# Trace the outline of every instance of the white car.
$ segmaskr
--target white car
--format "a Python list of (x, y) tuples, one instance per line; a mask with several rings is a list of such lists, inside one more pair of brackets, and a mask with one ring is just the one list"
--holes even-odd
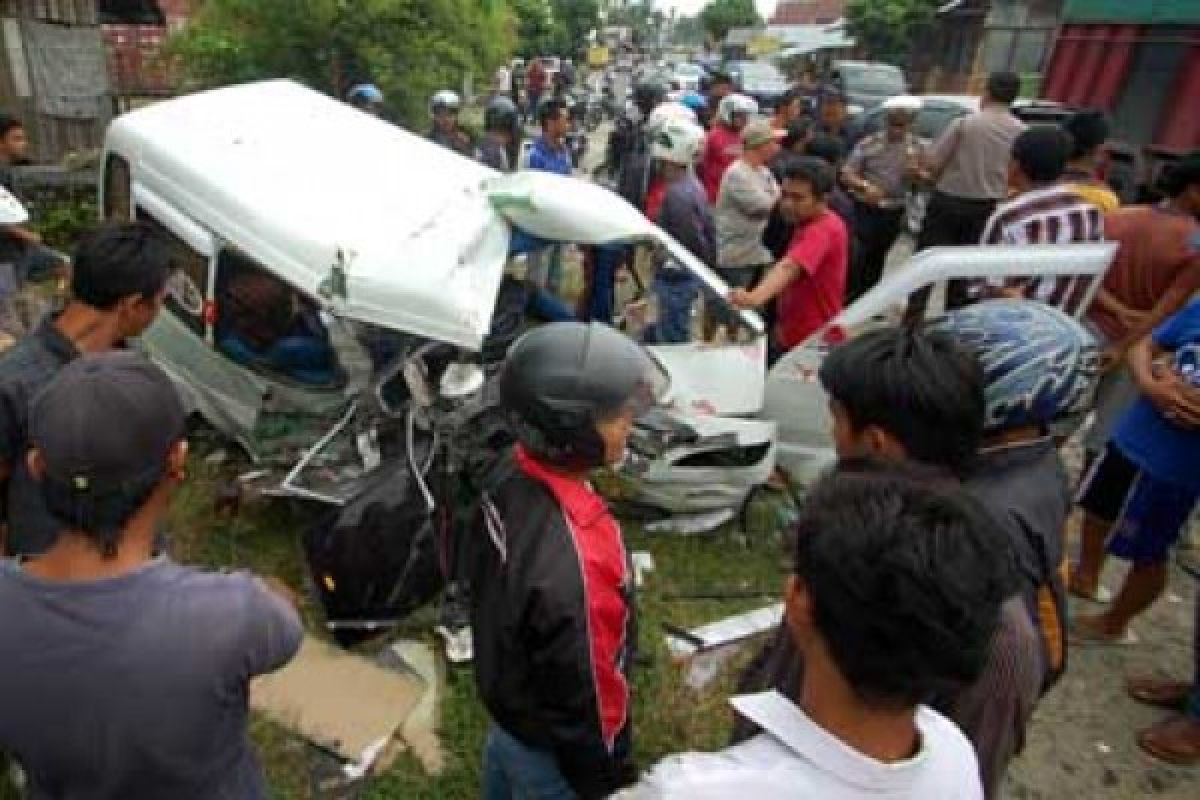
[(671, 74), (671, 87), (679, 92), (700, 91), (702, 79), (707, 72), (699, 65), (688, 63), (675, 64)]

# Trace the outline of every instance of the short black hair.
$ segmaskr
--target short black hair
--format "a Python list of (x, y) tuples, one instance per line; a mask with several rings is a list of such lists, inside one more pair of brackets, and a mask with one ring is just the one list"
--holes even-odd
[(566, 104), (563, 99), (556, 97), (551, 97), (541, 103), (538, 108), (538, 119), (539, 125), (543, 127), (560, 113), (566, 110)]
[(779, 181), (796, 180), (801, 181), (809, 185), (815, 195), (823, 197), (833, 189), (835, 178), (833, 167), (822, 159), (809, 156), (802, 156), (786, 160), (781, 166), (779, 172)]
[(104, 223), (84, 234), (77, 245), (72, 265), (71, 291), (73, 299), (97, 309), (112, 310), (122, 298), (133, 296), (152, 298), (161, 292), (177, 265), (168, 243), (160, 232), (145, 222)]
[(1036, 184), (1049, 184), (1059, 179), (1065, 171), (1073, 146), (1071, 138), (1062, 128), (1056, 125), (1043, 124), (1032, 126), (1021, 132), (1014, 141), (1011, 152), (1013, 158), (1027, 177)]
[(809, 116), (802, 116), (789, 124), (787, 131), (781, 143), (782, 148), (786, 151), (790, 151), (800, 142), (806, 142), (811, 133), (814, 126), (814, 121)]
[(810, 492), (796, 525), (794, 574), (811, 601), (813, 621), (834, 663), (860, 701), (876, 709), (901, 710), (948, 695), (976, 679), (985, 665), (991, 639), (998, 625), (1001, 605), (1015, 590), (1011, 547), (985, 511), (956, 484), (933, 481), (900, 465), (846, 462), (818, 482)]
[(12, 130), (24, 128), (24, 123), (18, 118), (9, 114), (0, 112), (0, 139), (6, 137)]
[(710, 72), (710, 85), (723, 84), (733, 84), (732, 76), (728, 72), (721, 70), (714, 70)]
[(1077, 112), (1064, 121), (1062, 125), (1064, 131), (1071, 137), (1073, 145), (1070, 157), (1073, 160), (1087, 156), (1105, 143), (1109, 136), (1110, 128), (1107, 116), (1103, 111), (1092, 109)]
[(874, 425), (891, 435), (902, 445), (910, 459), (962, 474), (968, 469), (982, 442), (986, 412), (985, 376), (977, 357), (946, 334), (926, 331), (920, 326), (886, 327), (861, 334), (833, 349), (822, 362), (818, 378), (828, 394), (842, 407), (855, 431)]
[(1195, 150), (1185, 155), (1177, 162), (1168, 166), (1163, 170), (1158, 182), (1158, 188), (1168, 197), (1175, 198), (1184, 193), (1189, 187), (1200, 184), (1200, 150)]
[(845, 157), (845, 146), (839, 138), (826, 134), (817, 133), (807, 142), (804, 148), (804, 155), (820, 159), (833, 167), (838, 166)]
[(992, 100), (1011, 106), (1020, 93), (1020, 78), (1016, 73), (1009, 71), (998, 71), (990, 74), (987, 80), (986, 89), (987, 94)]

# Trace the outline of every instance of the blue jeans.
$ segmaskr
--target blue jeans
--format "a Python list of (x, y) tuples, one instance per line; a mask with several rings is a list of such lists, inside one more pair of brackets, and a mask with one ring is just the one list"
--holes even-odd
[(592, 275), (590, 291), (587, 306), (587, 321), (598, 321), (608, 325), (612, 325), (615, 309), (615, 283), (617, 270), (626, 256), (627, 248), (623, 245), (599, 245), (594, 248)]
[(490, 727), (485, 744), (483, 757), (482, 800), (576, 800), (577, 796), (563, 777), (553, 754), (524, 744), (493, 723)]
[(678, 343), (685, 343), (691, 340), (691, 327), (692, 309), (699, 291), (700, 281), (695, 276), (685, 273), (683, 277), (672, 275), (670, 279), (664, 279), (660, 272), (655, 275), (653, 289), (657, 299), (657, 322), (648, 338), (659, 344)]

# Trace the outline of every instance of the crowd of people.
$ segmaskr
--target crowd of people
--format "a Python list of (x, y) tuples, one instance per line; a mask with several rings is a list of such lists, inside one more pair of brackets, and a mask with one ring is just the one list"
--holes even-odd
[[(917, 98), (889, 100), (886, 130), (849, 143), (843, 97), (826, 90), (811, 114), (802, 91), (786, 95), (769, 120), (719, 76), (704, 106), (668, 103), (657, 89), (644, 89), (621, 183), (642, 210), (731, 284), (730, 306), (766, 310), (776, 355), (804, 341), (877, 281), (898, 229), (904, 195), (919, 185), (934, 189), (918, 245), (1117, 242), (1117, 259), (1082, 322), (1056, 308), (1071, 290), (1051, 280), (954, 286), (945, 315), (872, 329), (832, 348), (817, 376), (828, 395), (838, 464), (811, 490), (790, 532), (784, 623), (742, 677), (733, 743), (719, 753), (673, 755), (640, 774), (633, 758), (633, 670), (637, 640), (633, 579), (619, 523), (587, 479), (594, 469), (622, 461), (635, 419), (664, 395), (662, 368), (611, 323), (612, 299), (583, 302), (589, 321), (567, 311), (517, 340), (499, 373), (499, 396), (515, 445), (480, 498), (465, 553), (476, 683), (491, 722), (483, 752), (483, 798), (731, 798), (998, 797), (1008, 764), (1021, 750), (1036, 704), (1065, 672), (1071, 647), (1131, 641), (1131, 622), (1164, 592), (1169, 554), (1200, 498), (1200, 272), (1200, 152), (1187, 155), (1161, 179), (1162, 202), (1122, 209), (1094, 171), (1106, 135), (1104, 116), (1088, 111), (1059, 126), (1025, 126), (1008, 112), (1018, 90), (1014, 75), (993, 75), (981, 111), (965, 116), (929, 147), (910, 133)], [(177, 264), (159, 234), (143, 222), (105, 223), (81, 238), (70, 264), (70, 301), (0, 358), (0, 606), (0, 750), (22, 768), (30, 797), (137, 798), (267, 797), (267, 787), (247, 741), (248, 681), (288, 662), (299, 649), (303, 628), (287, 588), (243, 573), (216, 574), (173, 563), (164, 551), (163, 523), (188, 466), (185, 411), (168, 377), (127, 343), (154, 322)], [(1143, 750), (1172, 764), (1200, 764), (1200, 602), (1195, 676), (1186, 680), (1131, 679), (1130, 696), (1173, 712), (1137, 736)], [(515, 168), (520, 114), (511, 97), (492, 97), (478, 144), (458, 128), (458, 96), (442, 91), (431, 100), (432, 140), (502, 170)], [(686, 341), (694, 334), (695, 276), (654, 252), (655, 341)], [(535, 109), (541, 132), (528, 154), (528, 168), (571, 174), (562, 103), (551, 96)], [(1089, 468), (1075, 487), (1059, 453), (1063, 435), (1090, 411)], [(589, 255), (593, 289), (612, 278), (629, 251), (601, 248)], [(557, 290), (556, 256), (544, 251), (526, 279), (534, 292)], [(1107, 554), (1132, 563), (1119, 591), (1106, 598), (1100, 578)], [(1068, 565), (1066, 520), (1076, 506), (1085, 516), (1079, 561)], [(1068, 619), (1066, 595), (1109, 606), (1099, 614)], [(349, 97), (370, 112), (383, 96), (359, 86)], [(738, 321), (718, 302), (708, 320), (714, 330)], [(9, 241), (37, 244), (24, 228), (4, 229)]]

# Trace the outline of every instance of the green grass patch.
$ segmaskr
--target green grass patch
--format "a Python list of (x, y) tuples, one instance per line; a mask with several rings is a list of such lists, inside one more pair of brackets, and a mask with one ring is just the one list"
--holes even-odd
[[(731, 526), (714, 534), (693, 537), (653, 536), (626, 525), (628, 549), (650, 551), (656, 563), (656, 571), (649, 575), (638, 597), (640, 665), (635, 670), (634, 734), (639, 763), (645, 768), (664, 755), (686, 749), (714, 749), (726, 742), (732, 717), (725, 702), (739, 668), (754, 652), (748, 646), (715, 683), (699, 694), (685, 686), (680, 668), (671, 662), (663, 637), (663, 621), (689, 627), (767, 604), (778, 597), (785, 572), (780, 534), (766, 529), (760, 508), (752, 521), (753, 535), (742, 534)], [(244, 502), (236, 515), (217, 511), (221, 488), (235, 471), (229, 467), (213, 467), (197, 459), (191, 478), (178, 497), (171, 519), (171, 547), (177, 560), (223, 569), (242, 568), (277, 576), (298, 589), (308, 583), (300, 547), (300, 536), (311, 515), (278, 502)], [(413, 758), (402, 755), (386, 774), (371, 779), (358, 796), (378, 800), (432, 798), (443, 800), (478, 797), (481, 747), (488, 719), (477, 698), (470, 668), (449, 671), (441, 709), (441, 736), (448, 768), (437, 778), (428, 777)], [(251, 732), (267, 772), (274, 797), (287, 800), (312, 797), (309, 772), (314, 753), (278, 727), (257, 718)], [(681, 599), (676, 595), (721, 592), (762, 592), (767, 596), (714, 600)], [(311, 631), (321, 631), (321, 615), (310, 593), (305, 592), (304, 617)], [(398, 635), (421, 638), (436, 647), (438, 642), (420, 617)]]

